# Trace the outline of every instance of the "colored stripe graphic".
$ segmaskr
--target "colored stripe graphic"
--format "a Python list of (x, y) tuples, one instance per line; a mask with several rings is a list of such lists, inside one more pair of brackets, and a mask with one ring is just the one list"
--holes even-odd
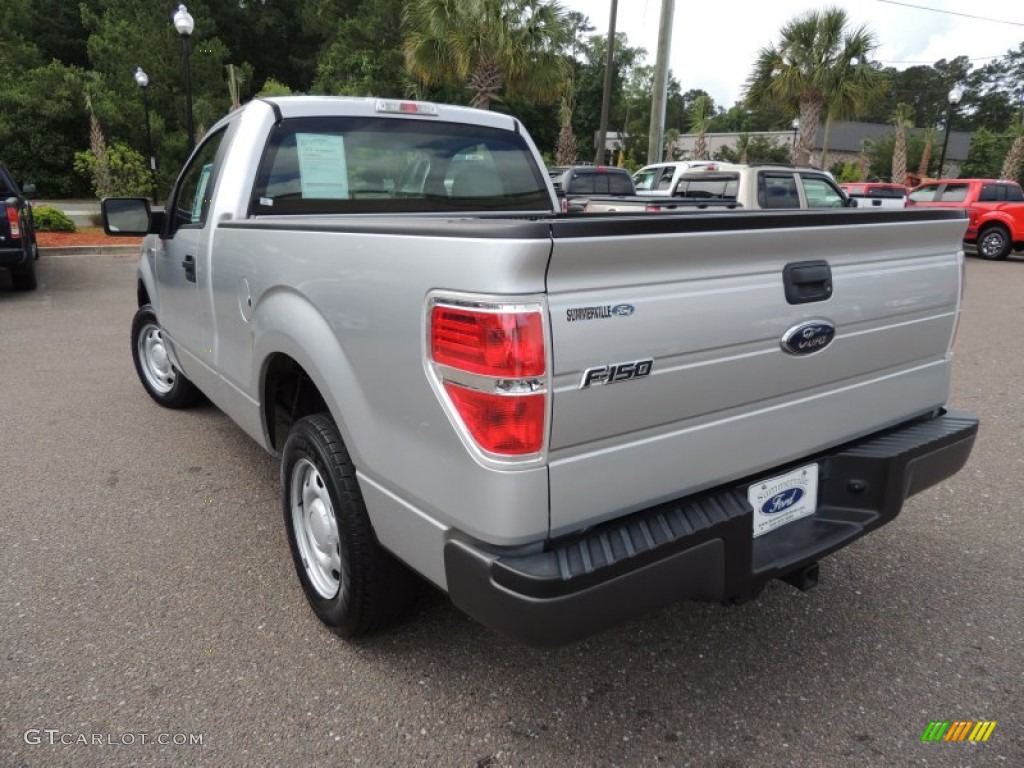
[(951, 723), (947, 721), (931, 721), (922, 735), (921, 740), (923, 742), (940, 741)]
[(944, 740), (945, 741), (961, 741), (966, 737), (968, 730), (974, 723), (970, 721), (954, 721)]
[(984, 728), (979, 730), (977, 736), (973, 733), (969, 740), (983, 742), (988, 740), (997, 724), (996, 721), (981, 722), (978, 727), (984, 726)]
[(984, 742), (988, 740), (997, 725), (997, 721), (930, 721), (921, 737), (921, 742), (935, 742), (939, 741), (958, 742), (968, 741), (973, 742)]

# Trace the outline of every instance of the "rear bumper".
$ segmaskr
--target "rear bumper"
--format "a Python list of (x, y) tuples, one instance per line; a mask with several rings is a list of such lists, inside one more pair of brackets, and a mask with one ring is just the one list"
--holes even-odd
[(20, 239), (0, 243), (0, 268), (8, 268), (21, 266), (27, 262), (29, 257)]
[(626, 620), (686, 599), (727, 600), (753, 594), (768, 581), (797, 571), (897, 517), (904, 500), (960, 471), (970, 455), (978, 427), (978, 420), (968, 413), (948, 412), (938, 417), (897, 427), (797, 463), (819, 462), (820, 471), (817, 512), (757, 538), (752, 537), (753, 512), (746, 495), (748, 483), (740, 483), (650, 508), (551, 544), (546, 552), (523, 556), (501, 556), (457, 537), (447, 541), (444, 555), (449, 596), (458, 607), (488, 627), (527, 644), (545, 646), (571, 642)]

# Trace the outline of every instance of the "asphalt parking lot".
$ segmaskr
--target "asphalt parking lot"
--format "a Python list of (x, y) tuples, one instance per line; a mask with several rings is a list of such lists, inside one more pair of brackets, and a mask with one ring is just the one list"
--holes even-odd
[[(895, 522), (823, 561), (820, 587), (805, 594), (776, 582), (756, 602), (736, 608), (686, 603), (563, 649), (537, 652), (497, 637), (456, 611), (441, 596), (428, 596), (409, 623), (373, 640), (348, 644), (323, 628), (308, 609), (292, 568), (280, 514), (277, 464), (211, 405), (176, 413), (156, 407), (136, 380), (127, 340), (134, 303), (134, 259), (114, 256), (42, 256), (38, 292), (18, 295), (0, 280), (0, 766), (252, 765), (257, 766), (717, 766), (1024, 766), (1024, 367), (1024, 259), (995, 263), (970, 259), (951, 405), (979, 413), (983, 424), (971, 461), (959, 475), (911, 500)], [(920, 742), (928, 723), (985, 719), (999, 723), (986, 743)]]

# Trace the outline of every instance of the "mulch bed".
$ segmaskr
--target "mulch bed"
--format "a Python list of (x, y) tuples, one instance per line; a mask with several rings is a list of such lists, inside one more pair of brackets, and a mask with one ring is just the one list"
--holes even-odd
[(73, 233), (61, 232), (37, 232), (37, 243), (40, 248), (79, 246), (118, 246), (137, 245), (142, 242), (142, 238), (132, 237), (108, 237), (101, 228), (94, 228), (84, 227)]

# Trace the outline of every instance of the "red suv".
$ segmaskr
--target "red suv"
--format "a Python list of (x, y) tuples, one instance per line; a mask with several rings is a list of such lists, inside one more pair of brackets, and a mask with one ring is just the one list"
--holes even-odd
[(965, 243), (976, 247), (978, 255), (987, 259), (1005, 259), (1012, 250), (1024, 250), (1024, 192), (1016, 182), (996, 179), (942, 179), (926, 182), (912, 189), (908, 196), (907, 206), (950, 207), (967, 209), (969, 222), (964, 238)]

